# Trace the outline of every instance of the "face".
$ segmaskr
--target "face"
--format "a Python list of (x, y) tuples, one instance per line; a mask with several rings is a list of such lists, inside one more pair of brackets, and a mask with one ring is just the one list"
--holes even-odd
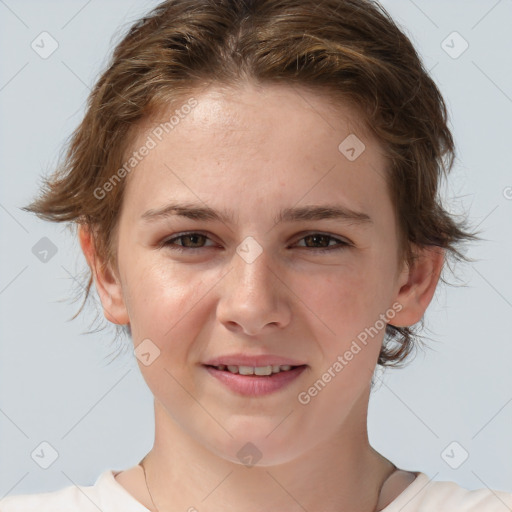
[[(398, 260), (398, 236), (392, 204), (385, 183), (386, 161), (381, 146), (358, 126), (358, 113), (343, 105), (335, 109), (325, 98), (284, 86), (247, 87), (235, 91), (213, 88), (194, 96), (198, 102), (160, 142), (155, 136), (156, 145), (128, 177), (118, 228), (118, 266), (111, 310), (130, 323), (134, 345), (147, 354), (137, 362), (144, 378), (169, 420), (213, 453), (239, 463), (241, 447), (250, 441), (262, 453), (261, 465), (288, 461), (366, 420), (368, 393), (384, 334), (386, 320), (396, 325), (402, 307), (400, 289), (408, 280)], [(234, 374), (220, 364), (235, 366), (293, 366), (270, 376)], [(159, 122), (146, 124), (134, 146), (140, 148)]]

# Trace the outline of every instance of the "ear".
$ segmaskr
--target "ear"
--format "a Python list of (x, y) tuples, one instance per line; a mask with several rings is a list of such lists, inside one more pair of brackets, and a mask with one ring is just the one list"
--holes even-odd
[(119, 279), (109, 266), (111, 265), (105, 265), (96, 252), (93, 235), (88, 227), (80, 225), (78, 232), (79, 241), (83, 252), (92, 273), (95, 285), (103, 307), (104, 315), (110, 322), (121, 325), (125, 324), (129, 324), (129, 319), (123, 296), (122, 289)]
[(434, 295), (444, 263), (445, 253), (444, 249), (434, 246), (429, 246), (424, 248), (415, 247), (415, 258), (411, 266), (405, 264), (399, 278), (399, 290), (395, 300), (403, 307), (396, 315), (391, 323), (393, 326), (400, 327), (412, 326), (421, 320)]

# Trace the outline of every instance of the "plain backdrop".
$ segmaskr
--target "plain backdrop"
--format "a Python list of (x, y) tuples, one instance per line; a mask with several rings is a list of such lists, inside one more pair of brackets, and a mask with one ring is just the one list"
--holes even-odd
[[(80, 121), (88, 93), (107, 61), (107, 56), (131, 23), (156, 5), (157, 1), (85, 0), (50, 1), (0, 0), (0, 159), (1, 165), (0, 218), (0, 495), (50, 491), (74, 484), (91, 485), (104, 469), (122, 469), (135, 465), (152, 446), (154, 429), (152, 396), (142, 378), (131, 350), (109, 365), (106, 358), (114, 348), (111, 331), (82, 335), (92, 320), (91, 314), (70, 321), (79, 306), (66, 301), (77, 285), (75, 279), (86, 263), (66, 226), (47, 223), (19, 209), (35, 196), (42, 175), (52, 171), (67, 138)], [(512, 334), (512, 162), (511, 149), (512, 119), (512, 0), (388, 0), (383, 3), (412, 39), (447, 101), (457, 148), (457, 160), (444, 194), (452, 212), (467, 215), (486, 240), (469, 246), (468, 255), (478, 261), (454, 269), (465, 286), (439, 288), (425, 318), (431, 348), (421, 353), (404, 369), (387, 371), (370, 400), (369, 432), (372, 445), (401, 468), (424, 472), (436, 480), (452, 480), (470, 489), (486, 487), (512, 491)], [(47, 31), (59, 46), (48, 58), (42, 58), (30, 45)], [(41, 247), (49, 251), (42, 262)], [(44, 451), (46, 460), (36, 457)]]

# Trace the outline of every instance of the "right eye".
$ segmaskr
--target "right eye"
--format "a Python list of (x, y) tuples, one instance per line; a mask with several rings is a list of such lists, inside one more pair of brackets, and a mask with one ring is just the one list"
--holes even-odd
[[(206, 240), (210, 240), (206, 234), (199, 232), (189, 232), (187, 233), (182, 233), (167, 239), (162, 242), (161, 246), (165, 247), (181, 252), (188, 250), (188, 251), (198, 249), (206, 248), (212, 246), (205, 246), (200, 244), (204, 243)], [(182, 243), (181, 245), (174, 243), (179, 239)]]

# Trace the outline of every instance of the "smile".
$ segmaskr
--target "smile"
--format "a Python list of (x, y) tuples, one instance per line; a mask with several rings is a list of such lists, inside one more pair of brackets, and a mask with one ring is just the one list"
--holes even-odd
[(254, 367), (248, 366), (226, 365), (218, 365), (213, 367), (221, 371), (228, 371), (235, 374), (246, 375), (268, 376), (272, 374), (276, 374), (282, 372), (290, 371), (295, 366), (287, 365), (271, 365)]
[(306, 369), (309, 365), (302, 365), (298, 366), (286, 365), (248, 366), (224, 365), (203, 365), (210, 375), (223, 385), (227, 389), (239, 395), (250, 396), (254, 397), (267, 395), (284, 389), (291, 385)]

